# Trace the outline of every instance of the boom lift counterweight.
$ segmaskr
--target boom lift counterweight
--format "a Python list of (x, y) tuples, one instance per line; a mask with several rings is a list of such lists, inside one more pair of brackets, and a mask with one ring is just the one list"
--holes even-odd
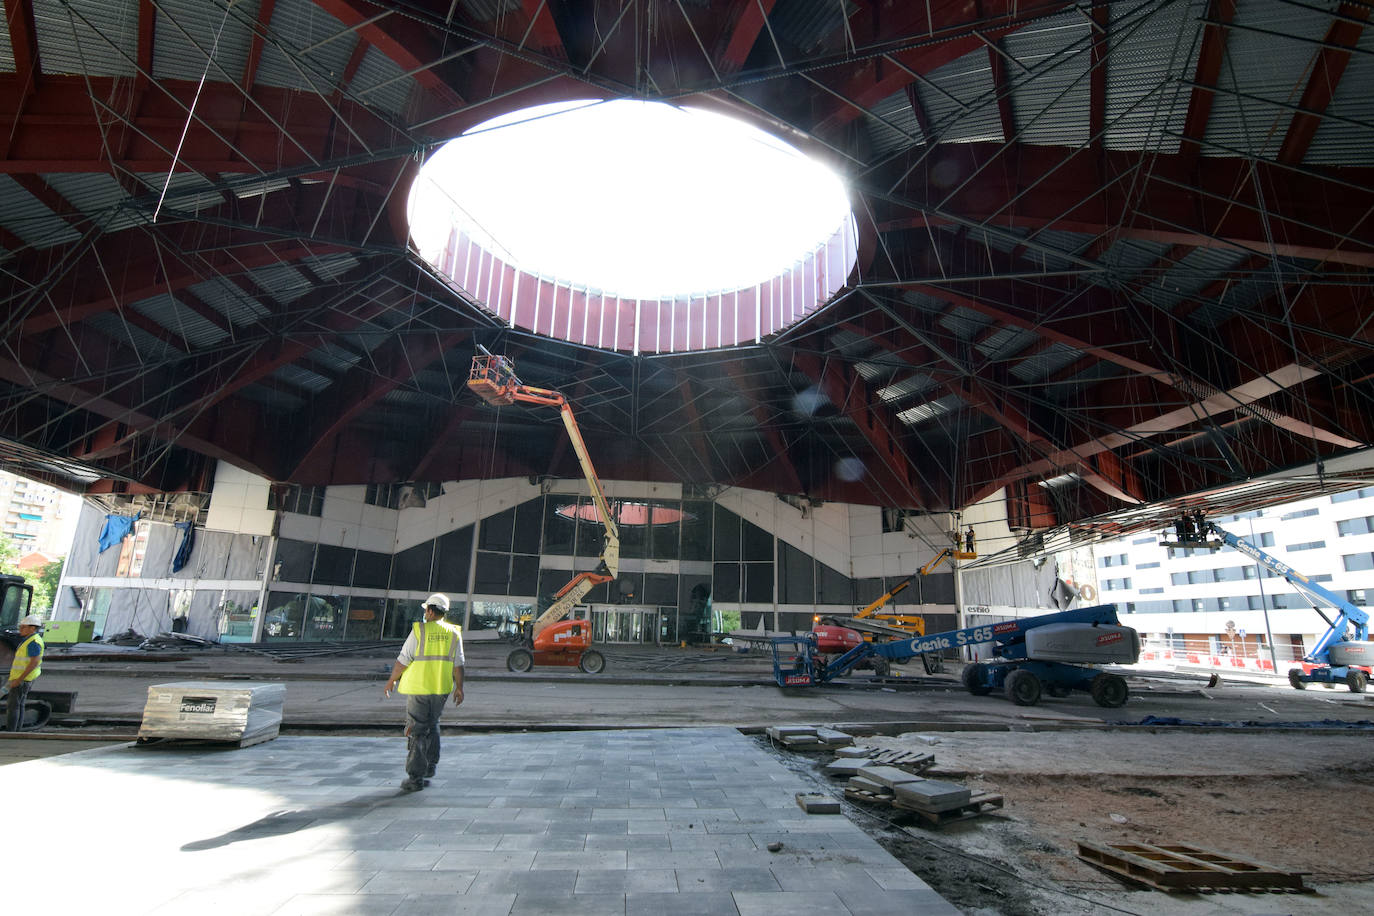
[(617, 525), (567, 398), (557, 391), (525, 385), (516, 377), (513, 364), (507, 357), (495, 355), (479, 345), (481, 353), (473, 358), (468, 387), (490, 405), (502, 406), (517, 403), (557, 407), (588, 485), (598, 517), (604, 529), (604, 539), (598, 563), (594, 571), (578, 573), (554, 596), (554, 603), (533, 621), (524, 637), (526, 645), (511, 652), (507, 659), (508, 668), (515, 671), (526, 671), (535, 664), (576, 665), (589, 674), (604, 670), (604, 656), (591, 649), (590, 620), (562, 621), (579, 601), (598, 584), (614, 581), (618, 572), (620, 543)]

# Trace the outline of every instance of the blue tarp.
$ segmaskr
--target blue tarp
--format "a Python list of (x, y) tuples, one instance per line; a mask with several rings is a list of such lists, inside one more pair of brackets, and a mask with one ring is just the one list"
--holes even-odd
[(173, 573), (179, 572), (187, 563), (193, 549), (195, 540), (195, 530), (192, 522), (175, 522), (175, 527), (183, 532), (183, 537), (179, 547), (173, 559), (172, 569)]
[(120, 542), (131, 533), (134, 524), (137, 520), (137, 516), (131, 517), (111, 514), (106, 516), (106, 520), (99, 537), (99, 547), (101, 553)]

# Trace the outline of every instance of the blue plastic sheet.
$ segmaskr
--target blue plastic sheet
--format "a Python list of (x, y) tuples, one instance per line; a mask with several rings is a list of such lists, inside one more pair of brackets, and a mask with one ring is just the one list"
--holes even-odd
[(99, 549), (101, 553), (120, 542), (130, 534), (138, 516), (132, 517), (111, 514), (106, 516), (105, 522), (99, 537)]
[(192, 521), (174, 523), (175, 527), (183, 532), (183, 537), (173, 560), (172, 569), (173, 573), (179, 572), (187, 563), (194, 547), (195, 539), (195, 530)]

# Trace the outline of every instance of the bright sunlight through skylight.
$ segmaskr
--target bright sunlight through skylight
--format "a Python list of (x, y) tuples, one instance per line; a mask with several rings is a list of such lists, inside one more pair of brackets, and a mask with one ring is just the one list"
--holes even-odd
[(620, 100), (607, 102), (573, 102), (522, 110), (488, 121), (445, 145), (425, 164), (411, 191), (409, 206), (411, 233), (421, 256), (437, 264), (455, 229), (507, 264), (551, 280), (627, 298), (665, 298), (752, 287), (789, 270), (829, 240), (851, 219), (846, 190), (838, 176), (783, 142), (741, 122), (706, 111)]

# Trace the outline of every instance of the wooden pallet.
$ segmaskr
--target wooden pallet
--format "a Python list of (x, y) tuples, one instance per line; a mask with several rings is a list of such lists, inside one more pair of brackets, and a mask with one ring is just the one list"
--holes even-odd
[(956, 821), (977, 817), (1003, 807), (1004, 803), (1003, 796), (984, 792), (977, 792), (970, 797), (969, 801), (957, 807), (938, 812), (934, 812), (908, 805), (895, 798), (892, 807), (917, 815), (931, 826), (939, 826)]
[(1304, 873), (1287, 871), (1273, 866), (1192, 845), (1174, 844), (1159, 846), (1145, 843), (1123, 844), (1105, 844), (1082, 840), (1077, 842), (1079, 858), (1112, 873), (1157, 889), (1172, 892), (1231, 891), (1268, 891), (1311, 892), (1303, 883)]

